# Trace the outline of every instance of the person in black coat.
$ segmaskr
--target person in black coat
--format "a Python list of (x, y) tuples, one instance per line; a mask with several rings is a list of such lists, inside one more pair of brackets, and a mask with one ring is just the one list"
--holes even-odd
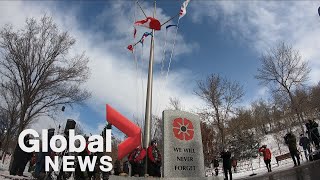
[(129, 161), (124, 161), (123, 164), (123, 172), (129, 175)]
[(319, 137), (320, 139), (318, 128), (318, 124), (313, 120), (309, 119), (307, 123), (305, 125), (307, 129), (307, 131), (309, 138), (314, 144), (317, 150), (318, 148), (319, 150), (319, 142), (320, 144)]
[(307, 161), (309, 160), (308, 155), (309, 154), (312, 152), (311, 147), (310, 140), (305, 136), (303, 135), (305, 134), (301, 134), (300, 137), (299, 145), (303, 147), (304, 153)]
[(227, 150), (228, 151), (223, 150), (221, 153), (221, 157), (223, 160), (223, 168), (225, 176), (225, 180), (228, 180), (228, 174), (229, 172), (230, 180), (232, 180), (231, 164), (231, 153)]
[(294, 163), (294, 166), (300, 165), (300, 159), (299, 154), (297, 148), (296, 136), (291, 132), (287, 133), (285, 137), (284, 136), (285, 142), (287, 145), (289, 149), (290, 153), (291, 156)]
[(213, 165), (215, 169), (215, 176), (218, 176), (218, 173), (219, 161), (217, 158), (214, 158), (213, 163)]
[(121, 165), (119, 160), (116, 160), (113, 167), (114, 167), (114, 175), (119, 176), (119, 175), (121, 172)]
[(51, 143), (49, 143), (51, 139), (54, 135), (55, 129), (53, 128), (49, 129), (48, 130), (48, 140), (47, 138), (48, 145), (47, 143), (48, 152), (42, 152), (42, 148), (41, 150), (36, 156), (36, 162), (33, 174), (33, 177), (38, 178), (39, 178), (45, 174), (45, 158), (46, 156), (50, 156), (52, 152), (50, 145), (49, 144)]
[[(33, 153), (25, 152), (20, 148), (19, 144), (17, 144), (15, 149), (14, 156), (13, 154), (14, 159), (10, 170), (10, 175), (17, 175), (22, 176), (26, 165), (29, 160), (31, 159)], [(28, 135), (27, 134), (24, 138), (24, 143), (26, 146), (27, 147), (31, 147), (31, 145), (29, 143), (30, 136)]]

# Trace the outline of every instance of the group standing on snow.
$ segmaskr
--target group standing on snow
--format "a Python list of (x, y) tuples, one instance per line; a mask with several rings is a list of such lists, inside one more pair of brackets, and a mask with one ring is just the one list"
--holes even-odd
[[(320, 149), (320, 138), (318, 128), (318, 124), (314, 120), (308, 119), (305, 125), (306, 129), (306, 133), (301, 133), (299, 139), (295, 136), (293, 132), (289, 131), (287, 133), (284, 137), (284, 142), (287, 146), (291, 157), (294, 164), (294, 166), (299, 166), (301, 162), (300, 153), (298, 149), (298, 144), (302, 147), (305, 158), (308, 161), (313, 160), (312, 149), (312, 145), (316, 151)], [(232, 174), (231, 167), (234, 167), (234, 172), (236, 172), (237, 162), (233, 155), (233, 158), (229, 151), (225, 149), (219, 154), (222, 160), (223, 168), (224, 175), (226, 180), (232, 179)], [(272, 172), (272, 168), (271, 164), (272, 158), (272, 153), (270, 149), (266, 145), (262, 145), (257, 151), (262, 155), (268, 172)], [(212, 161), (214, 172), (211, 173), (218, 176), (219, 168), (218, 170), (219, 165), (219, 161), (216, 155)], [(320, 154), (318, 151), (317, 154)]]

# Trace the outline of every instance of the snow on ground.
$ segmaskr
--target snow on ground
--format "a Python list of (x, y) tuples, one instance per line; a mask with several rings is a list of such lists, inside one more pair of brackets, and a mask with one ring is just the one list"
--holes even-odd
[[(0, 170), (2, 171), (4, 169), (8, 169), (11, 157), (12, 156), (7, 155), (5, 158), (4, 164), (2, 158), (0, 161)], [(2, 155), (2, 151), (0, 151), (1, 153)]]
[[(254, 173), (258, 175), (265, 174), (267, 174), (268, 173), (263, 160), (261, 162), (259, 168), (259, 164), (258, 160), (253, 160), (253, 170), (252, 172), (251, 162), (250, 165), (244, 164), (244, 167), (241, 168), (239, 167), (238, 166), (237, 173), (234, 173), (233, 168), (232, 169), (233, 178), (236, 179), (247, 177), (252, 174)], [(279, 162), (279, 167), (277, 164), (275, 160), (272, 162), (272, 171), (275, 172), (276, 172), (288, 169), (293, 167), (294, 165), (291, 158)], [(219, 172), (218, 177), (224, 177), (224, 174), (221, 166), (219, 166)], [(301, 161), (301, 164), (305, 163), (307, 161)], [(207, 171), (209, 171), (208, 168)]]
[[(288, 149), (287, 145), (284, 144), (284, 137), (288, 130), (284, 130), (277, 133), (273, 133), (271, 134), (265, 135), (260, 144), (263, 145), (267, 145), (267, 147), (271, 150), (272, 154), (271, 164), (272, 166), (272, 171), (275, 172), (285, 170), (293, 167), (294, 166), (293, 162), (291, 158), (285, 160), (279, 161), (279, 167), (277, 164), (275, 157), (284, 154), (289, 153), (289, 149)], [(259, 155), (257, 158), (252, 159), (252, 166), (250, 160), (248, 161), (238, 161), (237, 172), (235, 174), (232, 167), (233, 177), (237, 179), (247, 177), (253, 173), (258, 174), (266, 174), (268, 173), (262, 156)], [(299, 151), (301, 151), (300, 156), (300, 160), (301, 164), (305, 163), (306, 161), (302, 147), (299, 146), (300, 132), (300, 128), (301, 127), (297, 126), (292, 128), (292, 132), (296, 135), (297, 141), (297, 146)], [(224, 176), (222, 168), (222, 163), (220, 163), (219, 170), (219, 176), (223, 177)], [(277, 140), (275, 139), (278, 139), (279, 145), (277, 144)], [(317, 122), (318, 122), (319, 125), (319, 119)]]
[(12, 176), (10, 175), (9, 170), (8, 172), (11, 156), (9, 156), (7, 155), (3, 164), (2, 159), (0, 162), (0, 180), (10, 180), (15, 179), (20, 180), (31, 179), (31, 173), (27, 172), (29, 166), (29, 162), (28, 165), (27, 163), (24, 173), (22, 174), (28, 177)]
[[(284, 130), (277, 133), (270, 134), (266, 135), (265, 136), (261, 142), (261, 145), (266, 145), (270, 149), (272, 153), (272, 157), (271, 161), (272, 169), (273, 172), (280, 171), (291, 168), (295, 165), (294, 164), (291, 158), (284, 160), (283, 160), (279, 162), (279, 166), (277, 165), (275, 157), (279, 155), (289, 153), (289, 149), (288, 149), (287, 145), (284, 144), (284, 136), (287, 132), (287, 130)], [(237, 178), (241, 178), (246, 177), (253, 173), (258, 174), (266, 174), (268, 173), (262, 156), (259, 155), (258, 158), (252, 159), (252, 167), (250, 161), (238, 162), (238, 173), (233, 173), (233, 177)], [(303, 150), (301, 146), (299, 146), (300, 132), (300, 127), (297, 126), (292, 128), (292, 132), (296, 135), (297, 141), (297, 145), (298, 149), (301, 153), (300, 154), (300, 160), (301, 164), (305, 163), (306, 161)], [(277, 144), (277, 142), (276, 138), (278, 138), (278, 141), (282, 143)], [(253, 166), (253, 170), (252, 172), (252, 168)]]

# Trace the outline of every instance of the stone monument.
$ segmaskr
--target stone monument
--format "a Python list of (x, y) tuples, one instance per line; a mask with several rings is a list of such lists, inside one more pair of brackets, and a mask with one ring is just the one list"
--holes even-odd
[(200, 125), (200, 118), (196, 115), (187, 112), (175, 110), (167, 110), (163, 112), (163, 120), (164, 124), (163, 129), (163, 168), (163, 177), (168, 178), (196, 177), (198, 178), (205, 177), (203, 152), (201, 132)]

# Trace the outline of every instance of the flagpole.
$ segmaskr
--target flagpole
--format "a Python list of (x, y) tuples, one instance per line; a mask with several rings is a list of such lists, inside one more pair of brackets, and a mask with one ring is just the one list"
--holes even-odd
[[(149, 66), (148, 75), (147, 93), (146, 102), (146, 109), (145, 116), (144, 135), (144, 147), (147, 151), (148, 146), (150, 142), (151, 134), (151, 130), (152, 110), (152, 97), (153, 77), (153, 72), (154, 52), (154, 39), (155, 31), (153, 28), (152, 33), (150, 48)], [(148, 174), (148, 162), (146, 159), (145, 164), (145, 174)], [(156, 0), (154, 0), (154, 10), (153, 17), (155, 17), (156, 13)]]

